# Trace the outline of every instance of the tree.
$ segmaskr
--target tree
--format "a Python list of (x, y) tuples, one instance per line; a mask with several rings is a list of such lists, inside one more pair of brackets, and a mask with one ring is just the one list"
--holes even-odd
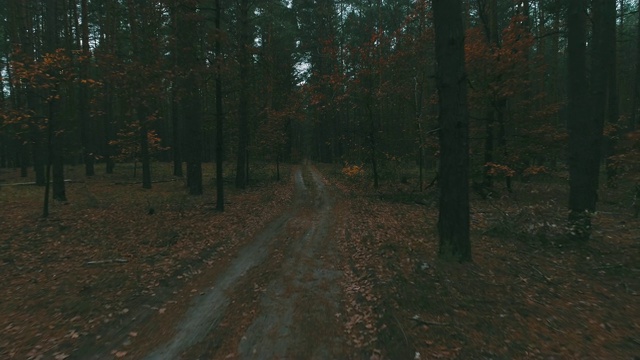
[(250, 6), (248, 0), (240, 0), (238, 7), (238, 41), (237, 58), (239, 69), (239, 81), (240, 83), (238, 107), (238, 140), (237, 155), (236, 178), (235, 184), (237, 188), (242, 189), (246, 188), (249, 176), (249, 161), (248, 156), (249, 134), (249, 84), (249, 80), (251, 65), (251, 56), (250, 49), (252, 46), (252, 33), (249, 22), (249, 14)]
[(439, 179), (440, 189), (438, 229), (440, 241), (439, 256), (444, 259), (462, 262), (471, 261), (471, 252), (469, 234), (469, 193), (468, 172), (469, 161), (467, 91), (467, 78), (465, 72), (463, 14), (460, 0), (434, 0), (433, 5), (437, 66), (436, 77), (439, 99), (440, 151), (440, 160)]
[(180, 90), (180, 97), (181, 114), (183, 118), (185, 133), (185, 157), (187, 164), (187, 186), (191, 195), (201, 195), (203, 191), (202, 182), (202, 130), (200, 88), (200, 65), (197, 58), (198, 30), (199, 15), (197, 14), (198, 0), (180, 0), (177, 4), (177, 32), (178, 62), (181, 67), (177, 83)]
[(224, 123), (223, 100), (222, 87), (222, 62), (223, 60), (221, 44), (222, 31), (221, 26), (221, 14), (222, 12), (220, 0), (216, 0), (215, 19), (215, 28), (216, 32), (215, 37), (215, 62), (216, 66), (215, 85), (216, 107), (216, 195), (216, 207), (218, 211), (224, 211), (224, 181), (223, 174), (224, 148), (223, 144), (224, 138), (224, 133), (223, 129)]
[[(570, 0), (568, 12), (568, 90), (567, 123), (569, 135), (569, 156), (568, 160), (570, 177), (569, 209), (570, 213), (569, 218), (571, 233), (575, 238), (585, 240), (590, 237), (591, 229), (591, 214), (596, 210), (598, 179), (600, 163), (600, 151), (602, 143), (602, 132), (601, 117), (591, 113), (589, 106), (586, 60), (586, 0)], [(603, 86), (598, 79), (594, 87)]]
[(90, 100), (89, 95), (89, 68), (91, 60), (91, 55), (89, 43), (89, 25), (88, 0), (81, 0), (82, 25), (80, 30), (81, 36), (81, 46), (82, 52), (80, 62), (79, 110), (79, 115), (83, 152), (83, 159), (85, 163), (85, 172), (86, 176), (91, 176), (95, 175), (94, 165), (95, 159), (95, 133), (89, 111)]
[[(154, 87), (153, 82), (153, 69), (152, 62), (156, 60), (153, 56), (155, 43), (154, 36), (158, 36), (157, 29), (154, 29), (155, 11), (153, 4), (140, 0), (127, 0), (127, 10), (129, 21), (131, 45), (133, 49), (133, 61), (130, 65), (130, 75), (132, 79), (129, 89), (131, 97), (131, 111), (137, 119), (138, 127), (139, 154), (142, 165), (142, 187), (149, 190), (152, 186), (151, 177), (150, 156), (148, 139), (150, 122), (156, 118), (151, 106)], [(138, 93), (140, 88), (147, 88), (147, 92), (142, 94)]]
[[(64, 162), (63, 147), (65, 132), (60, 128), (58, 119), (60, 104), (60, 81), (58, 78), (61, 74), (61, 70), (56, 68), (51, 68), (47, 74), (52, 78), (51, 90), (48, 95), (47, 99), (48, 107), (48, 112), (47, 116), (48, 126), (49, 163), (52, 167), (53, 189), (53, 199), (61, 201), (67, 201), (64, 179)], [(49, 54), (54, 59), (58, 58), (53, 54), (60, 55), (58, 48), (60, 42), (58, 20), (59, 22), (59, 5), (57, 0), (45, 0), (46, 4), (45, 11), (46, 36), (44, 40), (44, 44), (45, 52)]]

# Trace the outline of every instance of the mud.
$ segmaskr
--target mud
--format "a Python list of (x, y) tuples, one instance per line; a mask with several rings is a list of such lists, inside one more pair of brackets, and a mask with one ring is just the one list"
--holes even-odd
[[(342, 335), (340, 279), (342, 275), (336, 242), (329, 237), (334, 220), (332, 212), (334, 201), (316, 169), (310, 166), (294, 170), (296, 197), (294, 205), (266, 227), (251, 243), (241, 250), (227, 268), (211, 281), (211, 286), (192, 302), (189, 308), (177, 325), (171, 339), (148, 354), (144, 359), (216, 358), (220, 357), (244, 359), (274, 359), (295, 358), (314, 359), (345, 358), (346, 350)], [(258, 280), (262, 289), (256, 299), (246, 296), (248, 286)], [(216, 340), (215, 349), (225, 349), (229, 354), (216, 353), (208, 343)], [(226, 323), (223, 329), (221, 321)]]

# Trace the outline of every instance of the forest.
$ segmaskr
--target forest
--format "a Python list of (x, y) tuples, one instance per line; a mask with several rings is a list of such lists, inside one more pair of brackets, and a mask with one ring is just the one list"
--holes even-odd
[[(0, 5), (0, 312), (0, 357), (21, 359), (114, 358), (284, 358), (634, 358), (640, 356), (639, 292), (640, 285), (640, 0), (1, 0)], [(273, 326), (295, 334), (283, 341), (265, 336)], [(223, 309), (211, 315), (200, 302)], [(205, 331), (196, 318), (215, 324)], [(265, 325), (257, 314), (277, 320)], [(179, 335), (187, 327), (190, 341)]]

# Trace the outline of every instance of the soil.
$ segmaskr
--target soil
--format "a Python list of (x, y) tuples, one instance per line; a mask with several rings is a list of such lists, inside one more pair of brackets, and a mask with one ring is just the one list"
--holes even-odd
[[(171, 309), (172, 313), (180, 316), (168, 316), (166, 310), (150, 319), (133, 341), (140, 347), (127, 353), (127, 358), (139, 357), (145, 359), (282, 359), (287, 358), (322, 359), (351, 357), (343, 337), (341, 284), (342, 268), (336, 240), (330, 237), (335, 218), (333, 195), (326, 187), (319, 172), (312, 166), (294, 167), (295, 199), (290, 208), (268, 225), (224, 267), (201, 275), (197, 285), (183, 290), (195, 295), (190, 302), (174, 301), (189, 305), (183, 309)], [(109, 352), (98, 357), (113, 358), (113, 354)]]
[[(561, 172), (540, 177), (529, 183), (516, 183), (511, 193), (496, 185), (495, 193), (486, 199), (474, 195), (471, 200), (472, 264), (452, 264), (438, 260), (437, 213), (437, 190), (417, 191), (415, 176), (399, 182), (389, 178), (374, 190), (367, 175), (332, 165), (286, 165), (287, 181), (255, 183), (247, 190), (232, 192), (224, 213), (214, 211), (210, 198), (186, 196), (180, 180), (160, 182), (150, 191), (131, 183), (123, 165), (119, 174), (70, 182), (69, 203), (53, 203), (52, 217), (40, 219), (41, 189), (25, 185), (0, 188), (0, 216), (0, 359), (374, 359), (640, 359), (640, 276), (640, 221), (629, 206), (632, 183), (621, 181), (618, 187), (603, 188), (591, 240), (579, 244), (566, 236), (567, 177)], [(19, 182), (19, 176), (0, 169), (9, 184)], [(168, 180), (169, 168), (157, 163), (160, 179)], [(70, 178), (81, 178), (80, 169), (70, 168)], [(268, 179), (268, 169), (260, 175)], [(207, 176), (215, 174), (209, 166)]]

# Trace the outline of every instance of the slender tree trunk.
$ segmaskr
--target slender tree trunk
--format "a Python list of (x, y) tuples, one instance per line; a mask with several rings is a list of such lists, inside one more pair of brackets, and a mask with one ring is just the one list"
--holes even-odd
[[(640, 113), (639, 109), (640, 105), (640, 15), (637, 23), (636, 44), (636, 59), (638, 59), (635, 64), (634, 67), (635, 74), (634, 75), (632, 102), (631, 115), (629, 120), (628, 129), (632, 131), (636, 129), (637, 125), (640, 121), (638, 114)], [(640, 9), (640, 0), (638, 0), (635, 8)]]
[(79, 111), (81, 134), (83, 150), (83, 158), (85, 165), (85, 172), (86, 176), (91, 176), (95, 175), (94, 163), (95, 161), (95, 145), (94, 128), (92, 124), (89, 112), (89, 105), (90, 101), (89, 94), (89, 87), (86, 82), (89, 78), (90, 52), (89, 46), (88, 13), (88, 7), (87, 0), (81, 0), (82, 26), (81, 25), (82, 42), (82, 58), (80, 64), (80, 75), (81, 83), (79, 89)]
[(152, 187), (151, 179), (150, 160), (149, 148), (148, 137), (148, 128), (146, 122), (146, 117), (139, 114), (139, 119), (141, 119), (139, 134), (140, 159), (142, 167), (142, 187), (145, 189), (151, 189)]
[[(49, 104), (48, 125), (49, 131), (53, 134), (49, 148), (52, 163), (53, 193), (53, 199), (60, 201), (67, 201), (64, 179), (64, 162), (63, 147), (64, 133), (59, 131), (58, 126), (59, 103), (60, 89), (59, 84), (55, 84), (53, 91), (49, 94)], [(45, 52), (54, 53), (58, 46), (58, 0), (46, 0), (46, 23)]]
[[(179, 41), (176, 41), (173, 51), (172, 57), (174, 74), (174, 80), (171, 92), (171, 111), (172, 133), (172, 144), (173, 166), (173, 175), (181, 177), (183, 176), (183, 157), (182, 150), (184, 142), (182, 138), (182, 123), (180, 120), (179, 86), (178, 75), (179, 59)], [(178, 29), (180, 25), (178, 23), (178, 11), (177, 9), (172, 12), (172, 21), (174, 25), (174, 36), (178, 39)]]
[(108, 80), (106, 80), (104, 90), (106, 99), (104, 104), (105, 112), (103, 119), (104, 132), (103, 136), (104, 136), (103, 144), (104, 148), (105, 170), (106, 174), (113, 174), (114, 166), (114, 161), (112, 157), (113, 153), (113, 146), (111, 145), (111, 141), (115, 136), (113, 128), (114, 128), (113, 121), (114, 121), (113, 110), (114, 112), (113, 100), (114, 96), (112, 83)]
[[(139, 124), (139, 128), (138, 139), (139, 143), (140, 159), (142, 167), (142, 187), (149, 190), (152, 187), (151, 178), (149, 146), (148, 135), (149, 137), (148, 120), (149, 110), (147, 105), (143, 101), (139, 101), (139, 104), (132, 106), (137, 110), (135, 111)], [(146, 65), (149, 54), (144, 52), (149, 50), (145, 48), (145, 42), (142, 37), (145, 36), (141, 32), (137, 17), (139, 12), (144, 13), (140, 16), (150, 16), (145, 12), (149, 9), (144, 8), (146, 2), (139, 0), (127, 0), (127, 7), (131, 31), (130, 38), (134, 48), (134, 59), (142, 65)]]
[(216, 36), (215, 45), (216, 67), (215, 85), (216, 89), (216, 195), (216, 207), (218, 211), (224, 211), (224, 180), (223, 176), (224, 146), (223, 147), (224, 135), (223, 129), (224, 123), (223, 101), (222, 86), (222, 64), (223, 58), (221, 50), (221, 38), (222, 34), (221, 25), (221, 0), (216, 0), (215, 20)]
[(438, 227), (439, 235), (439, 257), (461, 262), (472, 261), (469, 233), (469, 155), (467, 93), (467, 78), (465, 72), (463, 14), (460, 0), (433, 0), (437, 65), (436, 78), (439, 97), (440, 151), (440, 190)]
[(248, 0), (241, 0), (239, 11), (239, 38), (238, 61), (240, 69), (240, 82), (238, 118), (238, 142), (237, 155), (236, 178), (235, 184), (237, 188), (242, 189), (246, 188), (248, 181), (248, 167), (249, 117), (248, 101), (249, 93), (249, 80), (250, 58), (249, 49), (250, 45), (249, 22), (249, 5)]
[(370, 159), (372, 167), (373, 178), (374, 182), (374, 188), (378, 190), (379, 184), (378, 164), (377, 159), (377, 149), (376, 134), (377, 130), (375, 122), (375, 118), (373, 112), (373, 101), (371, 98), (368, 100), (369, 104), (367, 106), (369, 121), (369, 126), (370, 126), (368, 138), (370, 147)]
[[(110, 141), (115, 138), (114, 123), (115, 118), (114, 113), (115, 109), (114, 104), (114, 83), (108, 75), (103, 79), (104, 85), (103, 91), (104, 97), (104, 101), (102, 105), (104, 114), (102, 117), (103, 129), (104, 129), (103, 136), (100, 140), (102, 141), (103, 156), (105, 163), (105, 170), (106, 174), (112, 174), (114, 169), (113, 148)], [(115, 55), (115, 37), (116, 30), (114, 10), (114, 3), (106, 3), (106, 9), (105, 20), (101, 27), (103, 28), (101, 42), (104, 46), (107, 59), (112, 59)]]
[[(172, 90), (171, 111), (172, 133), (172, 137), (173, 167), (173, 176), (183, 177), (182, 154), (182, 148), (181, 123), (179, 117), (179, 109), (178, 109), (180, 105), (177, 99), (176, 90)], [(175, 83), (173, 87), (177, 87), (177, 83)]]
[(618, 120), (619, 114), (618, 86), (617, 81), (617, 52), (616, 21), (617, 12), (616, 5), (617, 0), (603, 0), (602, 30), (603, 44), (602, 54), (603, 70), (606, 76), (604, 104), (605, 112), (605, 116), (604, 121), (611, 125), (613, 131), (608, 134), (606, 140), (606, 150), (605, 148), (607, 183), (608, 186), (615, 186), (617, 171), (616, 162), (611, 159), (616, 153), (617, 140), (622, 134), (619, 128)]
[(494, 163), (494, 124), (495, 110), (492, 106), (488, 111), (486, 116), (485, 123), (485, 130), (484, 153), (484, 174), (482, 186), (485, 188), (491, 188), (493, 185), (493, 176), (491, 172), (491, 168), (490, 164)]

